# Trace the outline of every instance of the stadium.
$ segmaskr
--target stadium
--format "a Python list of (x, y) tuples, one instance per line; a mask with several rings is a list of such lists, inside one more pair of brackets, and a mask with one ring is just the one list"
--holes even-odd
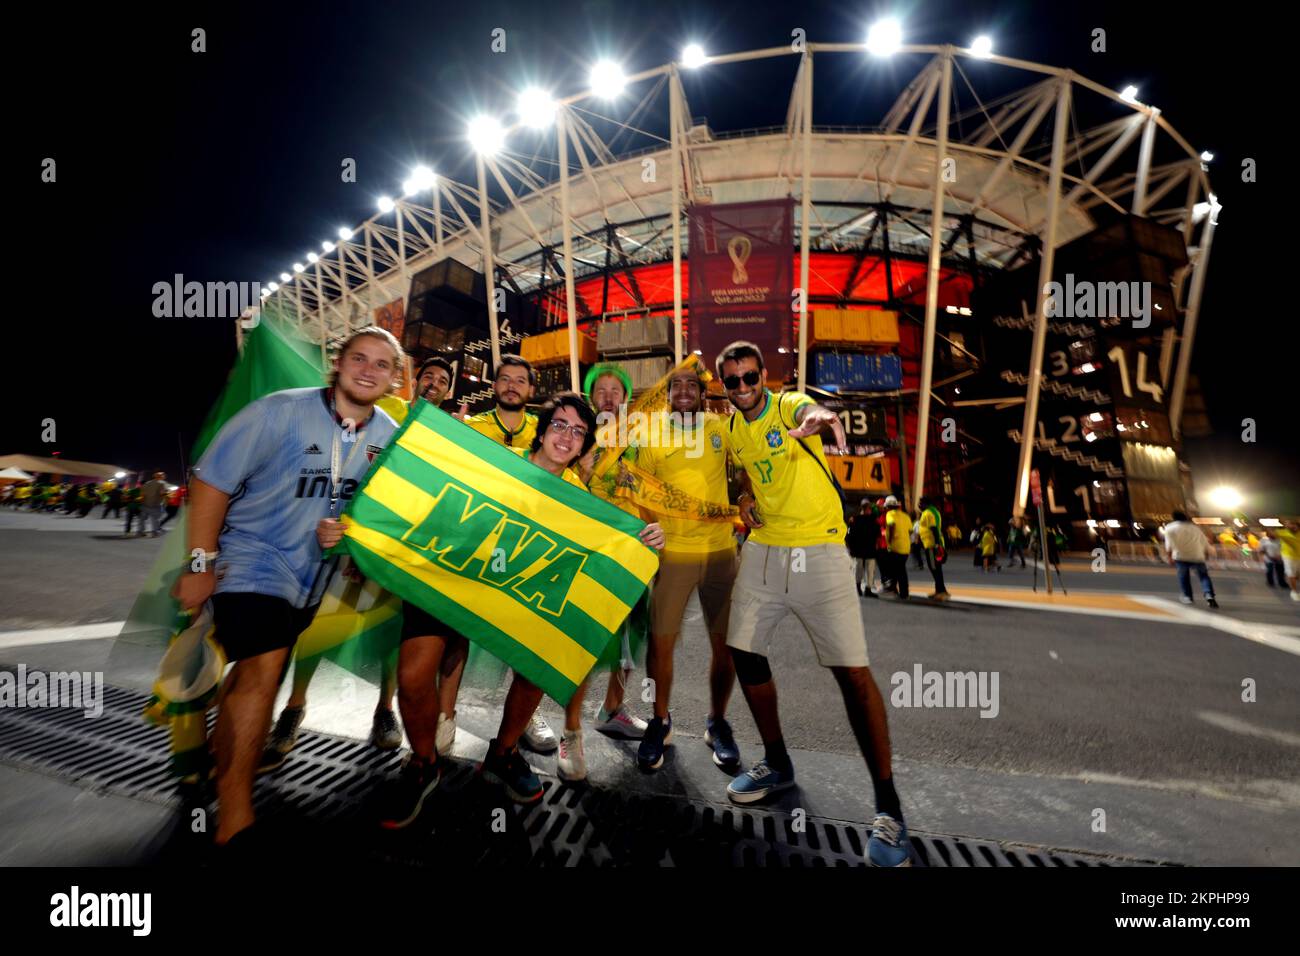
[[(771, 388), (798, 387), (842, 413), (851, 451), (833, 462), (848, 499), (896, 493), (911, 506), (923, 495), (941, 495), (958, 525), (1030, 508), (1031, 468), (1041, 471), (1047, 517), (1083, 546), (1094, 536), (1144, 537), (1175, 508), (1195, 508), (1189, 470), (1179, 459), (1180, 439), (1205, 426), (1190, 365), (1217, 211), (1203, 154), (1132, 87), (1117, 91), (1069, 70), (997, 55), (983, 37), (967, 47), (906, 45), (886, 22), (864, 43), (818, 43), (795, 35), (788, 46), (715, 55), (690, 47), (679, 61), (625, 75), (612, 60), (595, 64), (589, 90), (558, 98), (534, 88), (523, 92), (511, 123), (484, 115), (470, 119), (465, 150), (477, 175), (467, 184), (421, 167), (361, 225), (344, 228), (262, 290), (263, 309), (286, 317), (323, 348), (357, 327), (377, 322), (393, 330), (416, 358), (441, 351), (457, 363), (456, 400), (478, 409), (491, 394), (484, 380), (496, 355), (518, 350), (541, 368), (540, 394), (580, 385), (584, 367), (601, 358), (623, 361), (640, 390), (693, 351), (709, 366), (722, 342), (745, 337), (764, 346)], [(722, 130), (694, 113), (687, 88), (756, 83), (785, 90), (768, 127)], [(845, 117), (839, 103), (848, 82), (887, 92), (893, 105), (869, 116)]]

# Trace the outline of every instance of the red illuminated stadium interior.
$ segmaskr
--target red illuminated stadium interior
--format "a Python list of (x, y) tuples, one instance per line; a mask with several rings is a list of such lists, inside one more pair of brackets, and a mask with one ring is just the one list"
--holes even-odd
[[(813, 252), (810, 263), (810, 308), (892, 308), (901, 312), (899, 352), (903, 370), (903, 418), (907, 447), (912, 450), (916, 442), (916, 394), (919, 382), (921, 331), (926, 289), (926, 263), (893, 256), (887, 266), (883, 256), (873, 255), (862, 257), (854, 253)], [(601, 273), (575, 281), (576, 302), (580, 326), (594, 336), (596, 321), (603, 312), (609, 321), (634, 320), (649, 315), (671, 315), (673, 310), (672, 263), (667, 262), (631, 267), (609, 269), (608, 279)], [(938, 306), (942, 313), (948, 306), (969, 307), (973, 280), (968, 273), (943, 267), (940, 274)], [(933, 449), (927, 464), (927, 486), (939, 491), (945, 470), (960, 485), (962, 472), (953, 473), (955, 456), (941, 445)], [(553, 327), (564, 323), (563, 284), (549, 288), (543, 308), (542, 327)], [(684, 330), (689, 327), (689, 262), (681, 262)], [(902, 463), (896, 450), (890, 450), (887, 455), (895, 484), (900, 483)], [(798, 284), (800, 256), (794, 254), (792, 287)], [(897, 434), (895, 411), (889, 413), (891, 434)], [(792, 314), (792, 324), (797, 337), (798, 321)], [(888, 292), (891, 281), (894, 291), (892, 302)]]

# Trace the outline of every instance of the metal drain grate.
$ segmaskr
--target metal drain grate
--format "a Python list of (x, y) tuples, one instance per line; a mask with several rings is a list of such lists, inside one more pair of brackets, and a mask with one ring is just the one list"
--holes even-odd
[[(332, 852), (406, 866), (447, 865), (619, 866), (644, 865), (699, 867), (752, 866), (783, 867), (864, 866), (867, 826), (750, 808), (742, 809), (683, 798), (652, 795), (544, 779), (545, 796), (533, 806), (518, 806), (479, 780), (471, 763), (451, 759), (428, 809), (414, 826), (397, 833), (379, 832), (372, 822), (376, 787), (400, 766), (398, 754), (378, 752), (363, 742), (304, 731), (288, 762), (274, 774), (259, 778), (255, 799), (261, 819), (279, 818), (306, 845), (330, 844)], [(105, 685), (103, 715), (94, 721), (71, 709), (0, 710), (0, 760), (63, 778), (85, 788), (186, 808), (197, 804), (181, 793), (168, 765), (167, 732), (141, 721), (145, 695)], [(1145, 862), (915, 832), (911, 836), (917, 865), (948, 867), (1080, 867), (1126, 865)], [(175, 845), (162, 852), (179, 863), (197, 849), (179, 826)]]

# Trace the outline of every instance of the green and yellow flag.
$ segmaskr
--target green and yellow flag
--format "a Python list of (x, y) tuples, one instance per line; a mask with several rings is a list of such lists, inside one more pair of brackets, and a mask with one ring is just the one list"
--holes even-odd
[(637, 539), (644, 523), (535, 465), (426, 402), (419, 402), (373, 466), (345, 513), (347, 549), (365, 576), (452, 626), (562, 703), (566, 703), (619, 632), (622, 624), (658, 569), (658, 556)]

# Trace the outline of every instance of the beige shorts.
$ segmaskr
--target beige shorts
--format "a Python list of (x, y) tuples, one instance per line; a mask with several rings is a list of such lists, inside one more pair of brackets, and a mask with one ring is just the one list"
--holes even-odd
[(768, 646), (788, 614), (792, 614), (806, 628), (821, 666), (866, 667), (869, 663), (865, 634), (851, 560), (843, 544), (832, 543), (795, 548), (775, 547), (747, 541), (741, 549), (740, 567), (732, 594), (732, 607), (727, 642), (729, 647), (766, 655)]
[(692, 591), (698, 589), (706, 626), (711, 634), (727, 634), (731, 595), (737, 568), (735, 547), (711, 553), (691, 554), (664, 552), (654, 585), (651, 603), (651, 628), (654, 635), (679, 634), (685, 609)]

